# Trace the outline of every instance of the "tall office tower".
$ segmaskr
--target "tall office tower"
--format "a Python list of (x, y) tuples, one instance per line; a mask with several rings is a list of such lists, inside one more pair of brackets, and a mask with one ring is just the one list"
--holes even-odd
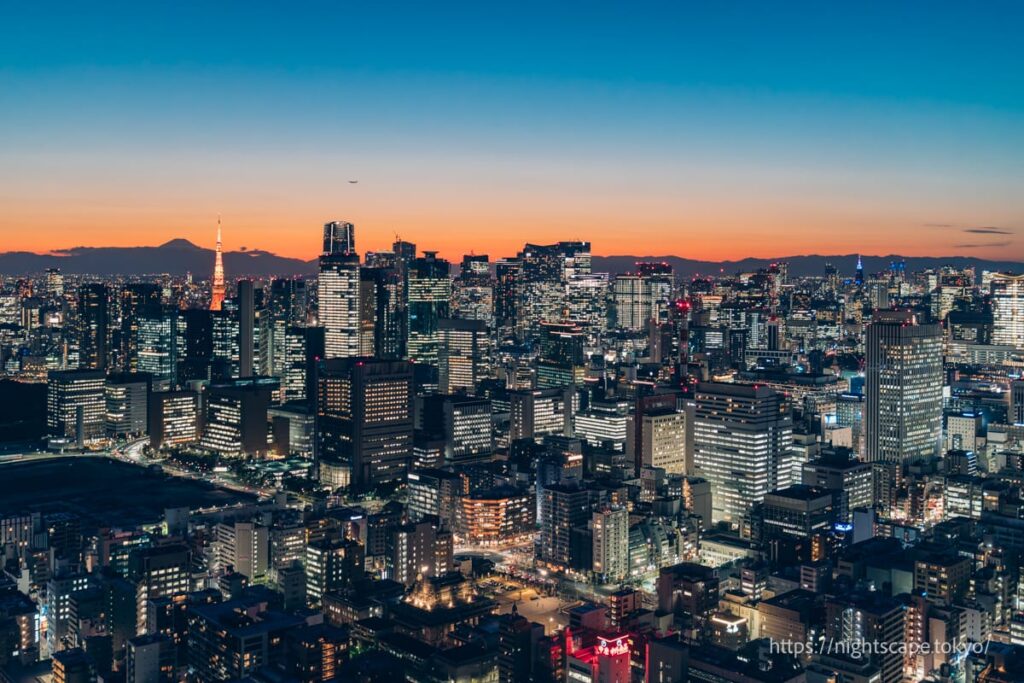
[(274, 278), (270, 284), (270, 294), (267, 307), (272, 317), (276, 320), (280, 320), (287, 324), (303, 325), (307, 322), (308, 293), (305, 279), (297, 278)]
[(368, 268), (398, 269), (398, 258), (394, 251), (369, 251), (365, 252), (365, 256), (364, 265)]
[(363, 267), (360, 271), (359, 296), (359, 327), (358, 338), (359, 346), (357, 355), (367, 357), (376, 356), (377, 297), (377, 283), (374, 269), (370, 269)]
[(285, 369), (285, 348), (287, 329), (292, 325), (303, 326), (307, 324), (308, 297), (305, 280), (299, 278), (276, 278), (271, 281), (265, 310), (260, 317), (261, 328), (260, 333), (260, 353), (261, 367), (258, 373), (279, 376), (283, 384)]
[(1013, 346), (1019, 351), (1024, 349), (1024, 275), (1017, 275), (998, 273), (991, 276), (990, 284), (991, 298), (994, 322), (993, 343), (997, 345)]
[(556, 387), (574, 386), (582, 384), (585, 375), (586, 361), (584, 350), (586, 339), (581, 329), (573, 324), (553, 323), (541, 323), (540, 328), (540, 354), (537, 362), (536, 387), (542, 389)]
[(210, 311), (220, 311), (223, 305), (226, 293), (225, 276), (223, 263), (222, 248), (221, 222), (218, 216), (217, 237), (215, 251), (215, 261), (211, 287), (211, 292)]
[[(408, 296), (408, 281), (410, 265), (416, 257), (417, 250), (415, 244), (398, 239), (396, 234), (396, 241), (392, 244), (393, 258), (393, 267), (398, 271), (398, 275), (401, 286), (398, 307), (402, 314), (402, 340), (403, 345), (407, 343), (408, 335), (408, 318), (407, 314)], [(407, 352), (404, 347), (400, 357), (407, 357)]]
[(571, 435), (572, 413), (572, 390), (565, 388), (551, 388), (549, 389), (523, 390), (510, 392), (510, 440), (533, 439), (539, 442), (545, 435)]
[(181, 312), (181, 320), (183, 324), (183, 342), (178, 365), (178, 381), (183, 384), (192, 380), (209, 380), (211, 376), (211, 368), (213, 360), (213, 315), (218, 315), (204, 309), (188, 309)]
[(392, 247), (395, 261), (395, 265), (402, 272), (403, 278), (407, 276), (410, 263), (416, 258), (417, 249), (414, 243), (403, 241), (397, 238)]
[(566, 307), (566, 284), (573, 276), (591, 273), (590, 243), (586, 242), (560, 242), (553, 245), (539, 245), (527, 244), (519, 255), (522, 266), (522, 279), (518, 293), (516, 335), (524, 340), (536, 335), (542, 322), (563, 320)]
[(590, 491), (573, 482), (565, 484), (550, 484), (541, 491), (540, 507), (541, 511), (540, 542), (537, 553), (541, 560), (560, 567), (568, 567), (572, 559), (572, 530), (580, 526), (586, 526), (593, 509)]
[(46, 293), (48, 297), (54, 300), (63, 298), (64, 294), (64, 278), (59, 268), (51, 267), (46, 270)]
[(105, 400), (105, 373), (100, 370), (70, 370), (48, 372), (47, 391), (47, 434), (52, 439), (72, 440), (80, 446), (87, 442), (102, 438), (105, 432), (106, 405)]
[(671, 264), (664, 262), (636, 262), (637, 274), (642, 278), (645, 293), (644, 299), (650, 306), (648, 317), (659, 322), (665, 322), (668, 318), (668, 310), (674, 287), (674, 276)]
[(255, 352), (254, 345), (256, 330), (255, 290), (253, 281), (248, 279), (238, 280), (237, 289), (238, 302), (239, 358), (239, 377), (251, 377), (254, 373), (254, 358)]
[(319, 368), (317, 398), (317, 458), (348, 470), (351, 487), (362, 492), (381, 484), (403, 481), (412, 455), (414, 426), (413, 409), (414, 395), (412, 365), (405, 361), (390, 361), (360, 358), (326, 360)]
[(1011, 382), (1009, 396), (1008, 423), (1015, 425), (1019, 425), (1024, 424), (1024, 380), (1016, 380)]
[(711, 482), (714, 520), (738, 524), (744, 515), (770, 491), (790, 484), (792, 437), (792, 421), (789, 405), (784, 396), (765, 386), (712, 383), (700, 383), (695, 393), (694, 446), (694, 474)]
[(277, 379), (262, 377), (250, 377), (211, 383), (206, 391), (205, 404), (205, 423), (202, 440), (203, 447), (224, 456), (262, 456), (268, 451), (268, 433), (267, 412), (273, 394), (279, 387)]
[(494, 295), (495, 325), (499, 333), (499, 337), (512, 335), (515, 331), (520, 314), (519, 293), (522, 285), (523, 273), (523, 265), (520, 259), (505, 258), (495, 262), (495, 288)]
[(96, 369), (103, 370), (107, 368), (110, 336), (110, 290), (105, 284), (92, 283), (81, 286), (78, 293), (79, 357), (79, 367), (83, 369)]
[(191, 553), (186, 545), (173, 544), (131, 550), (128, 563), (128, 580), (136, 585), (136, 616), (137, 632), (141, 634), (145, 632), (150, 602), (158, 598), (168, 598), (188, 593), (190, 589), (191, 567)]
[(639, 275), (631, 274), (621, 274), (616, 276), (613, 285), (613, 296), (616, 325), (620, 329), (632, 331), (639, 331), (644, 329), (650, 316), (650, 303), (646, 296), (644, 281)]
[(309, 352), (307, 340), (309, 328), (297, 326), (289, 326), (285, 329), (283, 344), (283, 359), (277, 375), (281, 380), (283, 392), (283, 399), (285, 403), (295, 401), (306, 401), (309, 397), (307, 393), (308, 384)]
[(105, 385), (105, 420), (107, 436), (122, 437), (132, 435), (143, 435), (147, 433), (148, 399), (150, 388), (150, 378), (146, 375), (135, 373), (126, 373), (108, 376)]
[(587, 334), (592, 343), (608, 330), (608, 300), (610, 288), (609, 273), (591, 273), (570, 276), (566, 284), (566, 297), (568, 321), (582, 328)]
[(403, 283), (397, 267), (364, 267), (360, 269), (359, 304), (359, 355), (388, 359), (397, 359), (401, 357), (404, 346), (402, 334), (405, 325), (403, 309), (399, 306), (402, 298)]
[(325, 353), (327, 358), (344, 358), (357, 356), (359, 352), (359, 301), (360, 267), (359, 256), (353, 252), (348, 254), (324, 254), (320, 259), (320, 267), (318, 283), (318, 294), (319, 320), (325, 331)]
[(627, 577), (629, 572), (629, 513), (625, 508), (607, 507), (593, 513), (592, 521), (593, 535), (593, 571), (601, 583), (618, 583)]
[(481, 321), (488, 327), (494, 326), (494, 281), (491, 276), (489, 258), (485, 255), (467, 255), (463, 257), (460, 274), (453, 282), (452, 316), (456, 318)]
[(637, 264), (637, 273), (617, 275), (612, 286), (617, 328), (632, 331), (640, 331), (646, 329), (649, 321), (654, 320), (660, 323), (668, 321), (668, 310), (673, 288), (672, 266), (664, 263), (641, 262)]
[(199, 413), (199, 393), (192, 391), (174, 391), (172, 392), (153, 392), (148, 399), (148, 433), (150, 437), (150, 445), (153, 450), (157, 451), (164, 447), (192, 443), (198, 440), (201, 421)]
[(177, 384), (179, 379), (178, 372), (180, 349), (182, 342), (178, 308), (158, 306), (139, 315), (132, 327), (133, 341), (131, 345), (132, 354), (131, 363), (132, 372), (146, 373), (151, 376), (154, 386), (160, 389), (168, 389)]
[(436, 252), (427, 251), (422, 258), (415, 259), (409, 264), (408, 287), (408, 357), (419, 364), (437, 366), (440, 343), (440, 319), (450, 318), (451, 279), (449, 275), (450, 265), (448, 261), (436, 258)]
[(664, 469), (667, 474), (690, 474), (693, 469), (693, 451), (694, 447), (693, 430), (694, 411), (692, 405), (682, 411), (672, 408), (645, 412), (642, 417), (643, 439), (641, 443), (643, 467)]
[(325, 223), (323, 233), (323, 254), (351, 254), (356, 252), (355, 235), (355, 228), (353, 224), (345, 221), (334, 221)]
[(900, 463), (918, 458), (935, 456), (941, 453), (943, 367), (941, 325), (921, 323), (914, 313), (903, 311), (878, 311), (866, 331), (866, 410), (865, 417), (866, 459), (870, 462)]
[(143, 318), (159, 318), (162, 311), (162, 289), (157, 283), (129, 283), (124, 286), (119, 297), (119, 307), (120, 325), (116, 326), (120, 342), (114, 345), (121, 353), (118, 365), (128, 372), (139, 372), (139, 326)]
[(211, 378), (216, 379), (225, 379), (238, 378), (240, 366), (239, 331), (239, 318), (236, 298), (224, 300), (221, 310), (210, 312), (211, 320), (212, 351), (211, 358)]
[(856, 264), (855, 275), (855, 284), (862, 287), (865, 281), (864, 276), (864, 269), (861, 255), (858, 255)]
[(440, 340), (438, 360), (439, 369), (438, 392), (446, 394), (461, 393), (473, 393), (480, 378), (487, 333), (486, 325), (478, 320), (442, 319), (438, 321)]
[(487, 277), (490, 273), (490, 264), (488, 255), (467, 254), (469, 255), (464, 255), (460, 267), (459, 278)]

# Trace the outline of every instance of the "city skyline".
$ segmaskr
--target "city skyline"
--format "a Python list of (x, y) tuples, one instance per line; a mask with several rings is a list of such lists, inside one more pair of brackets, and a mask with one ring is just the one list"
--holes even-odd
[(832, 252), (1024, 259), (1017, 235), (1024, 213), (1018, 190), (1024, 156), (1022, 72), (1011, 29), (1021, 8), (933, 6), (926, 16), (909, 8), (857, 9), (803, 5), (738, 9), (655, 4), (647, 13), (598, 3), (584, 18), (564, 8), (510, 10), (497, 15), (460, 5), (428, 9), (412, 5), (386, 16), (371, 7), (313, 6), (297, 11), (260, 4), (244, 17), (187, 3), (170, 12), (157, 8), (125, 10), (112, 27), (72, 6), (55, 21), (29, 6), (10, 9), (0, 45), (4, 105), (0, 110), (5, 249), (41, 252), (78, 246), (157, 244), (180, 236), (207, 247), (213, 215), (226, 216), (225, 250), (258, 249), (309, 260), (319, 251), (311, 227), (337, 215), (360, 225), (366, 249), (384, 249), (396, 235), (455, 259), (467, 243), (481, 253), (508, 254), (524, 242), (543, 243), (586, 235), (602, 254), (653, 253), (712, 259)]
[(411, 683), (1010, 683), (1024, 680), (1024, 238), (1024, 54), (1016, 45), (1024, 7), (1013, 3), (692, 3), (344, 3), (342, 2), (23, 4), (0, 9), (0, 565), (0, 682), (153, 683), (404, 681)]

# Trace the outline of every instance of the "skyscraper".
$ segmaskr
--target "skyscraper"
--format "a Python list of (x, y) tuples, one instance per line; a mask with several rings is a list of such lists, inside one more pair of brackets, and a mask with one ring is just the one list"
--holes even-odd
[(321, 255), (318, 285), (319, 320), (325, 331), (325, 357), (330, 358), (343, 358), (357, 356), (359, 352), (359, 301), (360, 267), (359, 256), (354, 253), (330, 253)]
[(537, 361), (536, 387), (541, 389), (556, 387), (575, 386), (583, 383), (586, 359), (584, 348), (586, 339), (581, 329), (573, 324), (551, 323), (541, 323), (540, 328), (540, 355)]
[(463, 257), (460, 275), (454, 280), (453, 287), (452, 316), (457, 318), (480, 321), (490, 328), (494, 324), (494, 281), (490, 275), (490, 265), (487, 255), (468, 255)]
[(323, 233), (323, 254), (348, 254), (355, 253), (356, 248), (355, 241), (355, 229), (354, 224), (344, 221), (334, 221), (325, 223)]
[(248, 279), (238, 281), (239, 354), (239, 377), (251, 377), (254, 373), (254, 367), (255, 351), (254, 344), (256, 332), (255, 327), (256, 314), (255, 309), (255, 290), (253, 281)]
[(119, 365), (129, 372), (139, 372), (139, 361), (140, 341), (139, 330), (143, 319), (159, 317), (161, 310), (161, 289), (156, 283), (129, 283), (123, 287), (119, 298), (120, 308), (120, 339), (119, 350), (122, 355)]
[(792, 420), (788, 403), (782, 395), (765, 386), (712, 383), (700, 383), (695, 394), (694, 445), (695, 474), (711, 482), (714, 520), (737, 524), (754, 503), (762, 502), (767, 492), (790, 484), (789, 475), (792, 469), (789, 459), (792, 446)]
[(265, 454), (268, 450), (267, 435), (267, 412), (272, 395), (279, 387), (276, 379), (263, 377), (251, 377), (213, 383), (208, 387), (205, 400), (205, 425), (202, 441), (204, 448), (226, 456), (252, 456)]
[(403, 481), (412, 454), (414, 425), (413, 416), (413, 389), (412, 366), (409, 362), (352, 358), (325, 360), (319, 367), (317, 409), (317, 458), (348, 469), (351, 486), (358, 490), (368, 490), (380, 484)]
[(225, 296), (225, 278), (222, 253), (222, 245), (221, 224), (220, 217), (218, 217), (217, 236), (215, 251), (215, 263), (212, 281), (210, 311), (221, 311)]
[(51, 371), (48, 376), (47, 389), (47, 432), (50, 437), (64, 440), (73, 439), (80, 446), (89, 441), (100, 438), (104, 435), (106, 415), (105, 388), (105, 373), (100, 370), (80, 370), (76, 371)]
[(483, 347), (486, 341), (486, 325), (480, 320), (442, 319), (438, 321), (441, 343), (439, 349), (439, 392), (446, 394), (462, 392), (473, 393), (480, 375), (480, 369), (483, 359)]
[(154, 385), (165, 390), (178, 382), (178, 366), (181, 342), (179, 334), (179, 313), (178, 308), (157, 306), (155, 309), (142, 313), (134, 325), (132, 349), (134, 356), (131, 371), (151, 374)]
[(110, 290), (105, 284), (92, 283), (80, 287), (78, 294), (79, 355), (79, 367), (83, 369), (106, 369), (108, 362), (110, 307)]
[(450, 265), (448, 261), (436, 258), (436, 252), (424, 252), (424, 256), (413, 260), (409, 266), (408, 287), (408, 355), (414, 362), (437, 367), (440, 341), (440, 319), (450, 318), (451, 280), (449, 274)]
[(359, 339), (360, 355), (389, 359), (401, 358), (404, 347), (403, 330), (405, 329), (404, 310), (401, 306), (404, 284), (397, 267), (393, 266), (365, 267), (360, 268), (359, 303)]
[(878, 311), (866, 331), (866, 410), (865, 417), (866, 459), (870, 462), (900, 463), (920, 457), (930, 457), (940, 454), (942, 430), (942, 401), (943, 371), (941, 325), (920, 322), (916, 314), (905, 311)]
[(994, 327), (993, 334), (993, 343), (997, 345), (1013, 346), (1019, 351), (1024, 351), (1024, 275), (997, 273), (992, 276), (990, 284)]

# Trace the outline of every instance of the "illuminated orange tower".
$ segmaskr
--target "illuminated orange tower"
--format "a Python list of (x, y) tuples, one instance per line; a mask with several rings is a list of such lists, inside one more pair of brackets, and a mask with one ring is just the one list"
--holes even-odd
[(213, 275), (210, 308), (211, 311), (218, 311), (222, 310), (223, 303), (225, 296), (225, 284), (222, 254), (222, 247), (221, 224), (220, 218), (218, 215), (218, 221), (214, 271)]

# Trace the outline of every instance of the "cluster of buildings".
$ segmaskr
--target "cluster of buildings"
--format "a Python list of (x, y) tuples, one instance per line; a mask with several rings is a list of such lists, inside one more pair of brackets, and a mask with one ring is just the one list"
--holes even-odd
[(259, 501), (205, 510), (175, 508), (139, 528), (97, 528), (85, 512), (0, 508), (0, 670), (49, 666), (57, 681), (288, 681), (355, 680), (463, 681), (730, 681), (882, 683), (1024, 680), (1024, 380), (1024, 276), (951, 268), (912, 273), (899, 261), (883, 271), (791, 275), (783, 262), (752, 272), (683, 279), (665, 262), (640, 262), (628, 273), (594, 273), (588, 241), (526, 246), (512, 258), (466, 255), (458, 265), (398, 240), (390, 251), (357, 252), (355, 225), (326, 223), (316, 278), (226, 279), (218, 241), (213, 278), (93, 278), (59, 273), (5, 280), (0, 291), (0, 363), (9, 379), (46, 383), (46, 447), (69, 458), (131, 450), (142, 464), (222, 474), (233, 483), (258, 481)]

